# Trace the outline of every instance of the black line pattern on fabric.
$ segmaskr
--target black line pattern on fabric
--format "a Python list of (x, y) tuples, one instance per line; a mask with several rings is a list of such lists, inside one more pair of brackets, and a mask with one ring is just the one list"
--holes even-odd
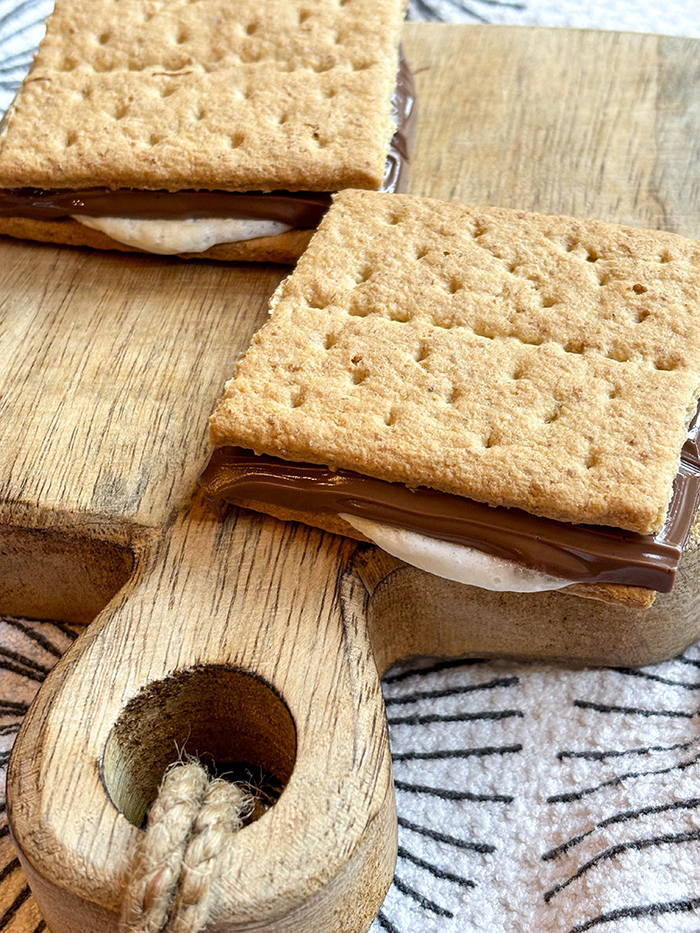
[(396, 762), (403, 761), (426, 761), (470, 758), (475, 757), (486, 757), (494, 755), (502, 755), (518, 753), (524, 748), (521, 743), (511, 745), (501, 746), (488, 746), (472, 748), (448, 750), (441, 750), (433, 752), (408, 752), (392, 754), (392, 760)]
[(641, 716), (647, 718), (655, 717), (692, 719), (698, 713), (675, 710), (656, 710), (638, 707), (629, 707), (605, 704), (582, 700), (573, 700), (573, 706), (577, 708), (596, 711), (602, 713), (617, 713)]
[(79, 637), (79, 632), (74, 631), (70, 626), (70, 624), (61, 622), (52, 621), (52, 625), (56, 627), (72, 641), (74, 641)]
[(401, 933), (388, 919), (384, 913), (380, 911), (377, 916), (376, 919), (382, 927), (388, 933)]
[(512, 718), (524, 718), (524, 713), (520, 710), (501, 710), (497, 711), (485, 711), (452, 715), (443, 715), (435, 714), (388, 718), (387, 721), (389, 725), (404, 725), (419, 726), (437, 723), (457, 723), (483, 721), (500, 721)]
[(423, 909), (442, 917), (453, 918), (454, 914), (450, 911), (429, 899), (404, 882), (400, 877), (394, 874), (393, 884), (396, 889), (416, 901)]
[(620, 674), (662, 684), (669, 686), (675, 686), (689, 690), (700, 690), (700, 682), (696, 682), (688, 683), (689, 682), (675, 680), (668, 678), (642, 670), (625, 668), (616, 668), (615, 671)]
[(456, 696), (488, 690), (517, 686), (520, 682), (518, 676), (497, 677), (483, 683), (437, 690), (418, 691), (398, 697), (385, 698), (385, 706), (402, 705), (427, 699), (429, 700), (446, 698)]
[[(25, 50), (14, 52), (0, 59), (0, 74), (7, 76), (0, 80), (0, 90), (13, 92), (18, 90), (31, 64), (35, 50), (33, 41), (29, 41), (30, 32), (43, 22), (47, 7), (45, 0), (26, 0), (12, 7), (0, 17), (0, 46), (4, 46), (13, 40), (27, 36), (27, 43), (30, 47)], [(36, 10), (36, 16), (32, 19), (25, 19), (25, 14), (30, 14)], [(5, 31), (13, 28), (17, 23), (17, 27), (12, 31)]]
[[(442, 18), (439, 13), (428, 0), (409, 0), (409, 19), (421, 19), (438, 23)], [(486, 24), (490, 22), (487, 16), (475, 9), (473, 5), (464, 3), (463, 0), (444, 0), (448, 5), (458, 12), (470, 17), (477, 22)], [(520, 10), (526, 9), (526, 4), (505, 0), (474, 0), (474, 4), (482, 4), (488, 7), (499, 7)]]
[(2, 622), (26, 635), (29, 639), (55, 657), (59, 659), (63, 656), (64, 650), (59, 647), (44, 634), (16, 617), (0, 617)]
[[(0, 16), (0, 29), (8, 23), (10, 23), (14, 20), (19, 19), (22, 14), (40, 6), (40, 0), (23, 0), (23, 1), (9, 10), (6, 14)], [(3, 40), (7, 37), (2, 36)]]
[(484, 663), (484, 659), (457, 659), (441, 661), (426, 667), (417, 667), (391, 674), (385, 675), (382, 679), (383, 684), (391, 685), (402, 681), (414, 676), (421, 676), (434, 673), (437, 673), (458, 668), (462, 668)]
[(51, 670), (52, 668), (43, 666), (31, 659), (11, 649), (0, 647), (0, 668), (5, 669), (11, 672), (20, 674), (38, 682), (42, 682)]
[[(32, 61), (32, 56), (21, 58), (18, 56), (14, 56), (16, 61), (9, 65), (5, 64), (0, 67), (0, 74), (9, 74), (14, 72), (21, 68), (28, 68)], [(7, 62), (12, 61), (9, 59), (4, 60)]]
[(564, 854), (590, 836), (594, 834), (597, 829), (601, 826), (597, 822), (594, 827), (569, 839), (565, 842), (545, 852), (542, 856), (542, 860), (547, 861), (552, 860)]
[(659, 916), (672, 913), (687, 913), (700, 907), (700, 897), (670, 902), (661, 902), (645, 905), (632, 906), (619, 908), (597, 916), (570, 929), (569, 933), (583, 933), (596, 926), (618, 920), (631, 918), (636, 919)]
[(423, 20), (436, 22), (440, 20), (439, 16), (428, 4), (425, 0), (409, 0), (409, 19)]
[(597, 785), (585, 788), (579, 791), (554, 795), (547, 798), (547, 803), (573, 802), (607, 788), (617, 786), (626, 780), (641, 777), (671, 773), (675, 771), (682, 771), (696, 763), (700, 757), (700, 752), (686, 762), (682, 762), (662, 769), (651, 769), (646, 771), (630, 772), (612, 778)]
[(643, 816), (686, 809), (697, 809), (700, 805), (700, 797), (693, 797), (668, 804), (660, 805), (652, 805), (634, 810), (626, 810), (603, 819), (598, 825), (602, 828), (607, 828), (608, 826), (626, 822)]
[(496, 851), (496, 846), (488, 843), (468, 841), (459, 839), (449, 835), (411, 822), (402, 817), (398, 817), (398, 825), (404, 828), (415, 832), (435, 841), (444, 842), (462, 850), (466, 850), (484, 854), (489, 854)]
[(5, 911), (0, 918), (0, 930), (3, 930), (10, 923), (21, 907), (27, 900), (31, 893), (29, 887), (25, 885)]
[(413, 854), (403, 847), (399, 845), (397, 854), (399, 858), (404, 859), (429, 872), (435, 877), (439, 879), (447, 880), (465, 888), (472, 888), (476, 887), (476, 883), (472, 880), (445, 870)]
[(53, 664), (49, 666), (42, 664), (31, 657), (21, 652), (5, 646), (0, 646), (0, 655), (25, 667), (35, 672), (46, 676), (51, 671)]
[(593, 828), (572, 838), (561, 844), (549, 850), (542, 855), (542, 859), (546, 861), (551, 860), (568, 851), (599, 829), (603, 829), (612, 825), (625, 823), (649, 815), (653, 815), (668, 812), (697, 809), (700, 805), (700, 796), (667, 804), (659, 804), (620, 812), (597, 822)]
[[(53, 667), (43, 665), (23, 653), (4, 647), (0, 647), (0, 668), (32, 681), (42, 682)], [(14, 617), (0, 616), (0, 622), (20, 632), (39, 648), (57, 659), (65, 652), (43, 632), (32, 627), (32, 623)], [(20, 729), (22, 717), (28, 712), (29, 704), (24, 702), (2, 699), (0, 703), (0, 716), (11, 717), (16, 721), (0, 725), (0, 735), (10, 735)], [(0, 930), (13, 924), (18, 913), (31, 896), (30, 888), (25, 884), (9, 906), (5, 900), (6, 909), (0, 918)], [(0, 869), (0, 883), (22, 870), (18, 858), (13, 858)], [(3, 822), (0, 826), (0, 840), (9, 837), (10, 832), (6, 817), (6, 805), (4, 801), (0, 805), (0, 813), (3, 817)], [(11, 750), (0, 751), (0, 767), (4, 767), (9, 761)], [(45, 921), (41, 918), (31, 933), (43, 933), (47, 929)], [(65, 633), (72, 641), (77, 636), (66, 628)]]
[[(32, 60), (32, 52), (24, 50), (13, 54), (5, 56), (2, 60), (3, 70), (8, 70), (8, 66), (13, 65), (16, 67), (23, 67), (27, 64), (30, 64)], [(0, 42), (4, 42), (5, 40), (3, 36), (0, 40)]]
[(667, 746), (651, 745), (622, 750), (607, 750), (603, 751), (591, 750), (583, 750), (579, 751), (565, 750), (558, 752), (556, 758), (561, 761), (568, 759), (582, 759), (592, 761), (601, 761), (611, 758), (616, 758), (628, 756), (640, 756), (653, 752), (665, 752), (679, 750), (684, 750), (693, 746), (699, 740), (692, 740), (687, 742), (677, 743)]
[(514, 799), (512, 795), (488, 794), (480, 794), (468, 791), (462, 791), (418, 785), (394, 779), (394, 786), (396, 790), (408, 793), (430, 795), (441, 799), (455, 801), (462, 801), (508, 803), (512, 803)]
[(35, 672), (8, 661), (4, 661), (0, 659), (0, 669), (22, 676), (35, 681), (42, 684), (46, 675), (41, 675)]
[(11, 861), (6, 864), (0, 872), (0, 884), (8, 877), (16, 871), (20, 869), (20, 864), (19, 859), (15, 857)]
[(688, 842), (695, 842), (700, 840), (700, 829), (689, 832), (666, 834), (658, 836), (633, 840), (616, 844), (599, 853), (581, 866), (574, 874), (564, 881), (556, 885), (544, 894), (544, 899), (547, 904), (556, 895), (597, 865), (614, 858), (619, 855), (629, 851), (641, 851), (646, 849), (659, 847), (663, 845), (680, 844)]
[(23, 716), (29, 710), (29, 704), (25, 703), (8, 700), (0, 700), (0, 715), (16, 715)]
[(28, 26), (22, 26), (13, 32), (5, 34), (2, 38), (2, 42), (5, 43), (9, 41), (17, 38), (25, 34), (27, 30)]
[(700, 659), (690, 658), (684, 655), (682, 655), (674, 660), (686, 665), (695, 667), (700, 669)]

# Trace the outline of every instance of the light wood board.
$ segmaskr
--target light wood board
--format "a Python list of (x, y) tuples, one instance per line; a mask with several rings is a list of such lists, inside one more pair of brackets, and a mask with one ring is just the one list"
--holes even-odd
[[(287, 270), (107, 255), (6, 241), (0, 244), (0, 413), (0, 612), (87, 623), (113, 599), (45, 684), (18, 740), (9, 776), (10, 816), (24, 866), (49, 925), (55, 931), (114, 930), (124, 871), (142, 814), (177, 743), (219, 758), (257, 760), (287, 784), (278, 804), (243, 832), (230, 883), (223, 886), (215, 918), (229, 929), (357, 931), (367, 928), (391, 879), (396, 840), (386, 729), (377, 675), (398, 657), (414, 654), (494, 653), (626, 664), (645, 663), (680, 650), (699, 633), (693, 593), (682, 593), (683, 611), (673, 618), (595, 610), (595, 603), (565, 596), (491, 598), (429, 577), (346, 540), (241, 512), (219, 525), (198, 500), (194, 481), (207, 456), (206, 420), (237, 358), (266, 317), (267, 299)], [(420, 116), (410, 187), (414, 193), (657, 226), (700, 237), (700, 44), (693, 40), (565, 30), (408, 25), (405, 49), (417, 75)]]

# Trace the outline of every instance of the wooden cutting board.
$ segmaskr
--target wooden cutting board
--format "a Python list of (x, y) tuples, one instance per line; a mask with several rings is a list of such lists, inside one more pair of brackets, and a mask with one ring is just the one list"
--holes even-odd
[[(53, 933), (115, 931), (123, 880), (144, 815), (166, 766), (183, 747), (223, 766), (247, 761), (286, 788), (275, 806), (239, 834), (230, 871), (220, 886), (213, 916), (216, 929), (361, 931), (370, 924), (391, 879), (396, 848), (396, 824), (386, 729), (378, 675), (397, 658), (414, 654), (508, 654), (621, 664), (647, 663), (680, 650), (700, 634), (700, 611), (671, 625), (611, 611), (598, 619), (585, 601), (556, 594), (525, 612), (519, 599), (495, 597), (485, 618), (469, 589), (437, 580), (354, 542), (240, 511), (218, 524), (199, 499), (194, 481), (208, 454), (207, 419), (237, 358), (266, 317), (268, 298), (287, 270), (280, 267), (234, 266), (93, 253), (6, 241), (0, 244), (0, 433), (0, 613), (93, 623), (44, 685), (17, 742), (8, 777), (9, 815), (23, 867)], [(417, 76), (420, 116), (410, 187), (414, 193), (466, 201), (582, 215), (700, 235), (700, 42), (620, 33), (491, 27), (406, 25), (404, 46)]]

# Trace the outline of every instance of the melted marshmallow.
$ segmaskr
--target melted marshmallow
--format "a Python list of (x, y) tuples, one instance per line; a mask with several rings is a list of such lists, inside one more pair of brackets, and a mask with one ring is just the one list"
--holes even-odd
[(411, 565), (446, 579), (494, 591), (524, 593), (561, 589), (571, 584), (572, 581), (531, 570), (513, 561), (491, 556), (466, 546), (431, 538), (419, 533), (343, 513), (339, 516), (384, 550)]
[(106, 217), (90, 217), (82, 215), (73, 215), (73, 219), (88, 227), (102, 231), (116, 241), (148, 252), (166, 255), (170, 254), (202, 252), (219, 243), (229, 243), (276, 235), (291, 230), (290, 226), (279, 221), (220, 218), (188, 218), (180, 220), (138, 220), (130, 218)]

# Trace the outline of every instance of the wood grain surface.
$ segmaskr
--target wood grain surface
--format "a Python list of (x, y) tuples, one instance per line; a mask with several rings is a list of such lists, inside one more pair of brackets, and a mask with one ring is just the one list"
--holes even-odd
[[(388, 745), (377, 673), (405, 654), (497, 653), (638, 664), (679, 650), (697, 636), (694, 593), (669, 625), (669, 612), (655, 626), (624, 613), (611, 626), (609, 610), (597, 616), (594, 603), (569, 597), (481, 599), (345, 540), (242, 512), (216, 524), (196, 496), (194, 480), (207, 454), (206, 420), (236, 359), (266, 316), (267, 299), (287, 270), (270, 267), (236, 267), (97, 254), (8, 241), (1, 243), (0, 420), (0, 612), (86, 623), (113, 600), (47, 679), (19, 737), (9, 774), (10, 817), (23, 865), (52, 931), (112, 930), (138, 824), (165, 766), (182, 747), (222, 760), (253, 760), (287, 786), (277, 805), (241, 832), (237, 867), (222, 888), (214, 916), (216, 929), (357, 931), (367, 928), (391, 880), (396, 843)], [(700, 59), (697, 41), (634, 35), (538, 29), (407, 25), (404, 44), (417, 76), (421, 111), (410, 187), (416, 194), (596, 217), (700, 235)], [(11, 930), (34, 930), (37, 913), (26, 922), (15, 912)], [(230, 697), (248, 697), (245, 710)]]

